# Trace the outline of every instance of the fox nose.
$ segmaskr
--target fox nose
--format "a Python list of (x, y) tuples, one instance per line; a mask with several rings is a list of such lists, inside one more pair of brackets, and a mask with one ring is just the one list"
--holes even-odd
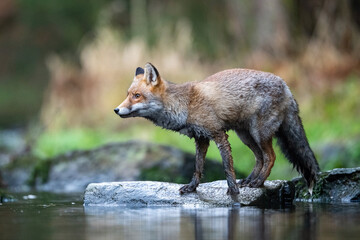
[(115, 108), (114, 111), (116, 114), (119, 112), (119, 108)]

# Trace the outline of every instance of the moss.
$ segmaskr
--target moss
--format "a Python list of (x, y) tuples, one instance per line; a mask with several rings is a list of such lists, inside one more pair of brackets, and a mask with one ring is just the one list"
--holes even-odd
[(306, 182), (305, 181), (303, 178), (298, 178), (295, 180), (293, 180), (295, 184), (295, 188), (296, 190), (295, 194), (295, 198), (298, 199), (308, 200), (317, 199), (321, 197), (323, 193), (323, 188), (325, 179), (327, 176), (328, 175), (323, 173), (319, 175), (318, 178), (316, 185), (314, 186), (312, 195), (309, 193)]
[(38, 161), (33, 170), (27, 183), (31, 186), (35, 186), (36, 182), (37, 179), (40, 178), (42, 184), (48, 181), (49, 173), (52, 162), (50, 159), (46, 159), (48, 160), (42, 160)]

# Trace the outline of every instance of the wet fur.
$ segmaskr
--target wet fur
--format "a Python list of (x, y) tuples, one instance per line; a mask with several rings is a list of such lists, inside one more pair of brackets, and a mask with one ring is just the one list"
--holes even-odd
[[(269, 175), (275, 160), (275, 155), (272, 145), (272, 138), (277, 137), (280, 146), (285, 155), (305, 178), (309, 187), (313, 186), (319, 167), (307, 140), (298, 112), (298, 107), (288, 87), (280, 77), (272, 74), (259, 71), (243, 69), (234, 69), (222, 71), (211, 76), (202, 81), (182, 84), (172, 84), (161, 78), (155, 67), (146, 65), (144, 74), (137, 75), (129, 91), (133, 88), (152, 88), (148, 96), (144, 95), (145, 100), (152, 104), (149, 110), (140, 116), (144, 117), (164, 128), (179, 132), (195, 139), (196, 145), (196, 168), (192, 181), (180, 189), (180, 193), (194, 192), (200, 182), (206, 153), (210, 140), (215, 141), (221, 155), (229, 189), (228, 193), (234, 195), (239, 193), (238, 186), (261, 187)], [(235, 130), (240, 139), (253, 151), (256, 161), (254, 169), (248, 177), (237, 183), (233, 167), (233, 161), (226, 131)], [(146, 86), (141, 82), (148, 78)], [(118, 107), (126, 105), (125, 101)], [(147, 71), (152, 76), (147, 76)]]

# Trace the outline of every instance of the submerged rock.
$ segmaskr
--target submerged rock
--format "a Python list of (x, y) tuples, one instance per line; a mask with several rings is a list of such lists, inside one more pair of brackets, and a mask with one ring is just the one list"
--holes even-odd
[(183, 185), (173, 183), (149, 181), (136, 181), (100, 183), (95, 183), (89, 184), (85, 191), (84, 202), (84, 206), (115, 206), (119, 205), (136, 206), (171, 206), (175, 205), (190, 206), (230, 206), (236, 203), (249, 206), (270, 207), (279, 207), (291, 205), (293, 200), (295, 191), (292, 182), (278, 180), (265, 182), (265, 187), (261, 188), (240, 188), (240, 194), (235, 197), (232, 197), (226, 194), (228, 186), (226, 180), (223, 180), (200, 184), (196, 192), (182, 195), (179, 194), (179, 188)]
[(299, 201), (313, 201), (330, 203), (343, 202), (360, 202), (360, 167), (356, 168), (342, 168), (336, 169), (329, 171), (323, 172), (319, 174), (318, 179), (313, 192), (313, 197), (309, 194), (305, 183), (303, 178), (297, 178), (293, 180), (296, 188), (295, 198)]

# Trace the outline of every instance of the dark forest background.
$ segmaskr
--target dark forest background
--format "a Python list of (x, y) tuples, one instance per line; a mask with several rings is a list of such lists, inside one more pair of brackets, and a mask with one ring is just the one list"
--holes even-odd
[[(176, 82), (199, 80), (213, 73), (228, 68), (243, 67), (273, 72), (283, 78), (290, 87), (299, 103), (306, 132), (323, 169), (358, 166), (360, 162), (360, 100), (360, 1), (354, 0), (335, 1), (331, 0), (224, 0), (175, 1), (152, 0), (0, 0), (0, 121), (1, 141), (6, 142), (6, 131), (20, 131), (26, 142), (25, 151), (41, 159), (47, 158), (75, 149), (89, 149), (111, 141), (123, 141), (138, 139), (173, 145), (190, 152), (194, 151), (193, 141), (155, 127), (142, 120), (119, 120), (112, 111), (123, 99), (137, 67), (151, 61), (166, 79)], [(253, 159), (251, 154), (234, 135), (229, 135), (236, 158)], [(273, 168), (272, 178), (283, 177), (288, 165), (280, 156), (278, 167)], [(254, 163), (249, 159), (235, 164), (238, 169), (249, 171)], [(209, 152), (210, 157), (221, 159), (213, 145)]]

